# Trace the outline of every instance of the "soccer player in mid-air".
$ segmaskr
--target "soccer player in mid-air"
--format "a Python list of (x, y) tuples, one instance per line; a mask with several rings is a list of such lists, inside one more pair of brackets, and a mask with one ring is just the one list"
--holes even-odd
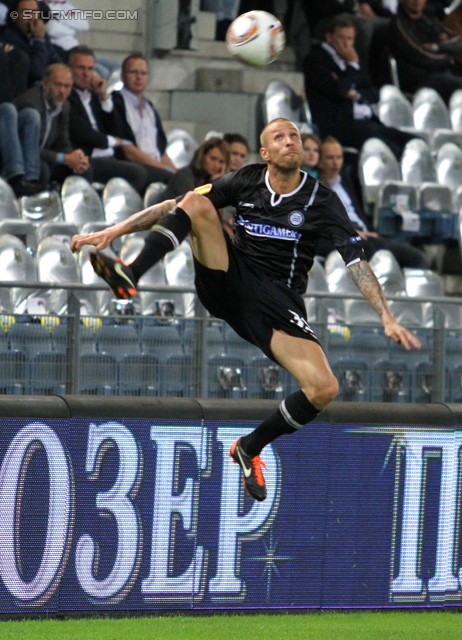
[[(150, 207), (109, 228), (92, 234), (74, 236), (71, 247), (74, 252), (84, 245), (93, 245), (97, 250), (91, 257), (96, 272), (107, 281), (116, 296), (128, 298), (136, 292), (137, 281), (147, 269), (180, 244), (189, 233), (194, 259), (197, 295), (211, 314), (228, 322), (238, 334), (260, 348), (267, 356), (283, 367), (297, 379), (302, 388), (284, 399), (277, 410), (247, 435), (240, 438), (231, 446), (230, 455), (242, 468), (246, 489), (251, 497), (261, 502), (267, 496), (260, 453), (265, 446), (283, 434), (293, 433), (314, 419), (338, 394), (338, 385), (319, 342), (308, 323), (303, 298), (318, 239), (322, 236), (329, 237), (342, 256), (356, 285), (381, 318), (386, 335), (407, 349), (420, 347), (420, 341), (390, 314), (382, 289), (364, 256), (361, 241), (336, 193), (301, 170), (303, 149), (298, 128), (288, 120), (278, 117), (266, 126), (261, 135), (261, 156), (266, 163), (248, 165), (184, 196), (177, 203), (173, 199)], [(156, 224), (149, 237), (150, 259), (136, 269), (98, 253), (115, 239), (125, 234), (149, 229)], [(231, 240), (223, 230), (216, 210), (229, 205), (236, 207), (236, 232)]]

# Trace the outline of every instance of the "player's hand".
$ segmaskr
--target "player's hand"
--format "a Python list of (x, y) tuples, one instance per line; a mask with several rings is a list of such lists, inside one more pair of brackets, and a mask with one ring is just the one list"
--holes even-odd
[(104, 229), (95, 233), (78, 235), (73, 236), (70, 246), (71, 252), (79, 251), (83, 246), (88, 245), (93, 246), (98, 250), (102, 250), (108, 247), (112, 241), (116, 236), (112, 232), (111, 228), (107, 229)]
[(392, 339), (399, 344), (403, 345), (406, 350), (410, 350), (412, 348), (421, 349), (421, 343), (419, 339), (407, 329), (398, 323), (394, 317), (390, 316), (384, 320), (384, 331), (386, 336)]

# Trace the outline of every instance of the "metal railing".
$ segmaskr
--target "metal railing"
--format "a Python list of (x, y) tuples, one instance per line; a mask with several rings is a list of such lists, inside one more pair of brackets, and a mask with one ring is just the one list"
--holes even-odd
[[(79, 295), (84, 291), (102, 291), (104, 286), (49, 284), (33, 282), (20, 285), (29, 290), (67, 290), (67, 315), (22, 315), (5, 312), (0, 317), (0, 393), (33, 394), (152, 395), (156, 396), (278, 399), (297, 389), (297, 382), (256, 348), (243, 340), (223, 322), (209, 317), (197, 298), (194, 317), (128, 316), (82, 316)], [(389, 297), (389, 301), (404, 302), (408, 305), (433, 305), (433, 314), (426, 326), (411, 326), (423, 343), (422, 350), (408, 352), (385, 338), (380, 323), (329, 321), (331, 307), (339, 301), (363, 300), (360, 295), (308, 294), (310, 301), (310, 324), (321, 342), (340, 384), (339, 400), (403, 402), (457, 402), (462, 400), (462, 328), (453, 322), (462, 307), (462, 298), (413, 298)], [(195, 293), (191, 288), (166, 286), (143, 288), (140, 292), (157, 292), (160, 299), (168, 299), (170, 294)], [(448, 308), (456, 308), (458, 312), (452, 314), (452, 329), (445, 326)], [(18, 282), (2, 283), (2, 287), (18, 288)]]

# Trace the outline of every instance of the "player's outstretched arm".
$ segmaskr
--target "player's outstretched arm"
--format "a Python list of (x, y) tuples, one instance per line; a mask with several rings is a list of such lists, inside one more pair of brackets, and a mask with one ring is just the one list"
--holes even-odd
[(148, 230), (161, 218), (169, 212), (176, 204), (175, 199), (170, 199), (147, 208), (134, 214), (125, 220), (106, 229), (91, 234), (75, 235), (72, 239), (70, 248), (74, 252), (79, 250), (83, 245), (93, 245), (98, 251), (106, 248), (112, 241), (121, 236), (139, 231)]
[(375, 310), (381, 318), (383, 323), (386, 336), (389, 337), (409, 350), (413, 347), (419, 349), (421, 348), (421, 343), (413, 334), (404, 327), (398, 323), (390, 311), (381, 286), (367, 261), (363, 260), (350, 266), (349, 271), (353, 280), (362, 294)]

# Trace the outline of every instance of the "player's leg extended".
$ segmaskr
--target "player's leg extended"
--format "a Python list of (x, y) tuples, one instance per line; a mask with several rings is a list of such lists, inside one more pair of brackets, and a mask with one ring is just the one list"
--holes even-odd
[(244, 447), (250, 455), (258, 455), (264, 446), (281, 435), (294, 432), (310, 421), (335, 398), (338, 392), (338, 383), (332, 372), (326, 357), (321, 347), (314, 341), (291, 336), (281, 331), (274, 331), (271, 343), (271, 348), (277, 362), (297, 379), (301, 387), (299, 391), (293, 393), (282, 401), (277, 411), (269, 417), (250, 434), (244, 438)]
[(98, 252), (89, 255), (96, 273), (106, 281), (116, 296), (120, 298), (131, 298), (136, 292), (137, 284), (142, 275), (169, 252), (177, 248), (191, 231), (191, 245), (197, 259), (206, 266), (227, 271), (228, 265), (228, 258), (226, 245), (217, 212), (208, 199), (194, 192), (189, 192), (172, 212), (166, 215), (154, 226), (153, 230), (146, 239), (144, 248), (137, 258), (129, 265), (124, 265)]

